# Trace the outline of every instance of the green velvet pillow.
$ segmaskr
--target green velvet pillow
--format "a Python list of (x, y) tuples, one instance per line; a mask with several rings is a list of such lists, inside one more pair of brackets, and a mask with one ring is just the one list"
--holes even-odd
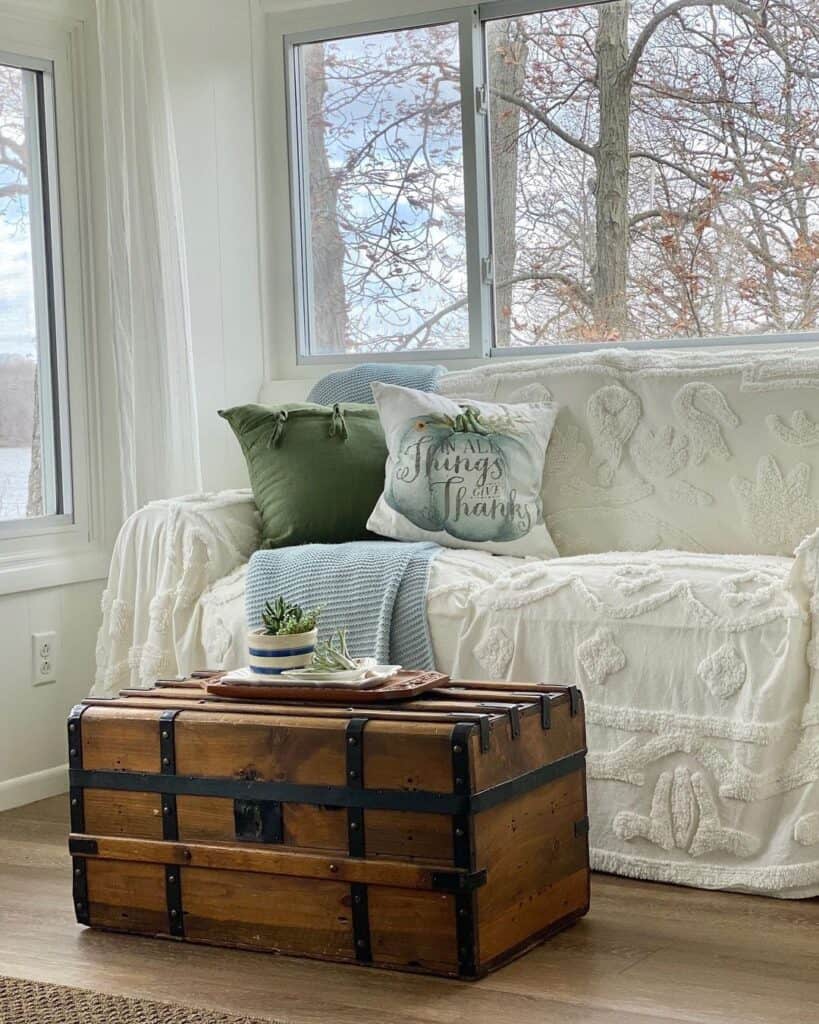
[(347, 404), (330, 407), (311, 404), (288, 404), (272, 408), (249, 404), (219, 412), (236, 434), (246, 459), (254, 497), (262, 519), (263, 547), (271, 548), (309, 543), (337, 543), (374, 537), (365, 525), (383, 489), (387, 449), (377, 410), (373, 405)]

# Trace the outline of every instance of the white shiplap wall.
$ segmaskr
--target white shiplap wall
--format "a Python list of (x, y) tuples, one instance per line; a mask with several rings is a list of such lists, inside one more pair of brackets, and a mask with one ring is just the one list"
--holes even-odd
[(216, 416), (217, 409), (254, 400), (265, 377), (259, 273), (259, 237), (250, 6), (247, 0), (161, 0), (159, 9), (166, 56), (178, 152), (183, 203), (204, 487), (208, 489), (247, 485), (243, 459), (227, 425)]

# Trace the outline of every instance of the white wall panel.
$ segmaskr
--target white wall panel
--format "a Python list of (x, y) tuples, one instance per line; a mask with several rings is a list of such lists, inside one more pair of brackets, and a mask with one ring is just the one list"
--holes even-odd
[[(93, 681), (95, 641), (100, 615), (101, 582), (88, 582), (56, 588), (0, 597), (0, 648), (3, 652), (3, 713), (0, 717), (0, 810), (37, 798), (67, 789), (67, 776), (47, 772), (67, 764), (66, 718), (71, 707), (88, 694)], [(36, 687), (32, 686), (31, 633), (52, 631), (58, 633), (57, 682)]]
[(185, 227), (204, 486), (208, 489), (247, 485), (247, 475), (239, 448), (225, 423), (216, 416), (217, 409), (254, 400), (264, 377), (258, 262), (259, 248), (250, 9), (246, 0), (164, 0), (160, 7), (179, 160)]

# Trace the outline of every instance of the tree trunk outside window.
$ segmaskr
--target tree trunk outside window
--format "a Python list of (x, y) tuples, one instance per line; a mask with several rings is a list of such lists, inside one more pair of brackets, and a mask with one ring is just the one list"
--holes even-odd
[(596, 166), (595, 194), (596, 200), (596, 247), (593, 271), (594, 314), (600, 338), (619, 338), (627, 335), (628, 319), (626, 291), (628, 271), (629, 223), (628, 219), (630, 78), (627, 74), (629, 2), (601, 5), (596, 41), (600, 128), (595, 158)]
[(42, 462), (41, 423), (39, 393), (39, 370), (35, 370), (34, 379), (34, 419), (31, 446), (31, 460), (28, 484), (27, 517), (38, 517), (44, 514), (42, 479)]
[[(507, 284), (514, 277), (517, 251), (517, 213), (518, 147), (521, 119), (520, 107), (498, 97), (491, 99), (494, 107), (492, 122), (491, 145), (493, 248), (496, 286), (495, 301), (496, 345), (509, 346), (511, 338), (512, 295), (514, 286)], [(520, 96), (525, 79), (528, 47), (522, 26), (516, 19), (493, 24), (489, 58), (489, 80), (497, 94)]]
[(325, 101), (327, 86), (325, 75), (325, 48), (322, 43), (304, 47), (306, 94), (307, 150), (309, 162), (311, 261), (314, 294), (313, 309), (313, 338), (316, 349), (323, 352), (345, 352), (348, 340), (348, 323), (343, 268), (345, 248), (338, 221), (338, 184), (329, 162), (327, 151)]

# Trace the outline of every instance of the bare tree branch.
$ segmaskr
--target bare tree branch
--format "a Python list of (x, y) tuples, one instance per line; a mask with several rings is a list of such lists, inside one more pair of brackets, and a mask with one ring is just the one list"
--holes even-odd
[(536, 106), (523, 98), (493, 89), (490, 89), (492, 95), (508, 103), (516, 105), (526, 112), (529, 116), (543, 124), (554, 134), (571, 146), (596, 159), (597, 148), (568, 132)]
[(657, 12), (645, 25), (634, 43), (623, 71), (624, 77), (628, 80), (633, 78), (646, 47), (654, 34), (663, 22), (687, 8), (700, 7), (725, 7), (759, 26), (760, 20), (758, 13), (746, 3), (741, 0), (675, 0), (671, 4)]

